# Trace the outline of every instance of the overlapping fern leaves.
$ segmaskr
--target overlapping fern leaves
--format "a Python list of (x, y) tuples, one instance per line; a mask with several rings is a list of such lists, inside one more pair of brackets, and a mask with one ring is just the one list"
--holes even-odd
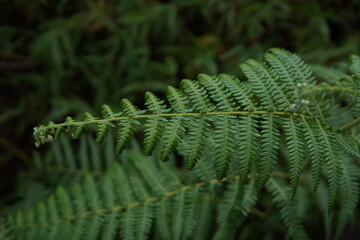
[[(174, 168), (173, 162), (158, 165), (150, 158), (143, 155), (136, 151), (126, 151), (122, 163), (112, 162), (106, 172), (100, 177), (95, 177), (90, 173), (86, 174), (81, 181), (76, 182), (71, 187), (58, 186), (53, 194), (36, 205), (26, 210), (20, 210), (5, 218), (7, 224), (2, 232), (7, 239), (29, 240), (34, 239), (77, 239), (195, 239), (233, 239), (237, 235), (237, 231), (258, 201), (255, 178), (251, 176), (249, 182), (244, 184), (238, 175), (230, 174), (222, 183), (204, 173), (216, 171), (209, 160), (204, 160), (195, 167), (195, 174), (190, 178), (182, 178), (179, 169)], [(291, 198), (291, 194), (286, 193), (286, 201)], [(287, 215), (291, 214), (288, 209), (284, 209)]]
[[(309, 179), (305, 179), (305, 184), (301, 184), (300, 198), (294, 198), (290, 187), (279, 173), (270, 179), (266, 188), (267, 192), (259, 196), (257, 189), (257, 174), (249, 174), (245, 182), (233, 169), (221, 183), (212, 177), (217, 169), (211, 163), (212, 157), (201, 159), (194, 169), (194, 174), (184, 176), (184, 172), (174, 166), (174, 162), (158, 163), (151, 157), (147, 157), (135, 150), (126, 150), (121, 157), (121, 162), (116, 161), (108, 162), (105, 155), (101, 154), (98, 160), (107, 163), (107, 171), (98, 176), (91, 171), (84, 173), (79, 171), (71, 173), (83, 176), (69, 186), (68, 184), (56, 187), (54, 193), (26, 210), (20, 210), (3, 218), (0, 233), (7, 239), (27, 240), (36, 239), (58, 240), (79, 239), (165, 239), (234, 239), (241, 235), (241, 228), (250, 214), (261, 222), (273, 220), (264, 217), (272, 207), (259, 213), (257, 206), (262, 206), (266, 195), (270, 195), (285, 226), (282, 230), (293, 239), (310, 239), (304, 228), (304, 214), (300, 214), (302, 209), (309, 209), (313, 201), (304, 201), (304, 194)], [(352, 164), (347, 154), (343, 169), (344, 175), (343, 182), (344, 186), (341, 190), (340, 207), (336, 233), (339, 236), (353, 214), (359, 194), (359, 185), (357, 181), (358, 169)], [(84, 164), (80, 154), (75, 160), (75, 164)], [(55, 161), (51, 168), (63, 166), (63, 162)], [(81, 146), (77, 148), (72, 147), (73, 151), (85, 148)], [(65, 153), (70, 150), (62, 149), (59, 153)], [(105, 152), (109, 155), (112, 151), (107, 148)], [(63, 178), (69, 173), (63, 172)], [(324, 216), (327, 220), (327, 210)], [(45, 178), (53, 173), (49, 172)], [(111, 146), (111, 142), (105, 144)]]
[[(306, 159), (310, 158), (313, 177), (313, 190), (317, 189), (323, 166), (325, 163), (330, 187), (329, 209), (334, 205), (342, 176), (342, 161), (340, 154), (343, 144), (338, 145), (337, 141), (353, 137), (341, 133), (326, 120), (331, 114), (329, 106), (333, 104), (329, 99), (309, 102), (298, 94), (300, 87), (314, 84), (315, 80), (310, 68), (302, 62), (299, 56), (280, 49), (270, 49), (264, 56), (264, 62), (249, 60), (239, 66), (245, 82), (231, 75), (221, 74), (217, 76), (199, 75), (197, 81), (183, 80), (179, 89), (168, 87), (166, 95), (171, 107), (149, 91), (145, 95), (147, 110), (140, 110), (125, 99), (120, 104), (121, 112), (115, 113), (106, 104), (102, 109), (103, 118), (97, 118), (86, 112), (83, 122), (68, 118), (64, 123), (56, 124), (52, 123), (36, 128), (34, 134), (37, 145), (50, 141), (64, 131), (69, 131), (74, 138), (78, 138), (82, 131), (92, 125), (96, 126), (96, 140), (99, 144), (105, 139), (112, 127), (117, 129), (116, 151), (120, 152), (128, 145), (137, 128), (143, 124), (144, 132), (144, 152), (149, 155), (158, 147), (161, 153), (159, 158), (165, 162), (181, 142), (186, 142), (185, 163), (187, 169), (191, 170), (202, 157), (205, 145), (211, 138), (214, 143), (213, 153), (216, 170), (216, 176), (219, 181), (224, 178), (232, 161), (239, 161), (239, 174), (241, 179), (245, 179), (248, 173), (254, 168), (259, 175), (256, 186), (261, 189), (269, 179), (277, 163), (282, 132), (285, 132), (285, 141), (289, 154), (290, 176), (293, 194), (296, 191), (304, 164)], [(359, 155), (357, 145), (352, 148), (351, 154)]]

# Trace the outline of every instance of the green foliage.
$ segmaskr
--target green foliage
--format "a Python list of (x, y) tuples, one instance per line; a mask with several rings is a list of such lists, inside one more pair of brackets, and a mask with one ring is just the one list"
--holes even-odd
[[(294, 195), (299, 184), (299, 180), (305, 158), (305, 145), (309, 145), (314, 181), (313, 189), (316, 190), (322, 169), (322, 163), (326, 163), (330, 187), (329, 209), (334, 205), (341, 179), (342, 165), (339, 148), (336, 139), (344, 139), (342, 135), (326, 120), (331, 114), (328, 109), (328, 99), (318, 102), (303, 99), (308, 95), (302, 92), (297, 96), (294, 92), (302, 91), (304, 86), (311, 91), (310, 84), (315, 83), (309, 67), (296, 55), (280, 49), (270, 49), (264, 56), (264, 62), (250, 60), (240, 66), (243, 74), (248, 80), (247, 84), (235, 77), (223, 74), (216, 76), (211, 76), (200, 74), (197, 82), (185, 80), (180, 84), (181, 90), (168, 86), (167, 98), (170, 103), (170, 109), (152, 93), (146, 93), (146, 101), (147, 111), (140, 111), (126, 99), (122, 100), (120, 113), (114, 114), (108, 105), (103, 107), (103, 118), (97, 119), (87, 112), (83, 121), (73, 121), (54, 125), (53, 123), (36, 128), (34, 134), (37, 145), (52, 140), (52, 133), (65, 128), (70, 128), (70, 134), (78, 133), (78, 126), (96, 125), (96, 139), (99, 144), (107, 136), (110, 126), (115, 127), (114, 121), (119, 125), (116, 144), (117, 151), (124, 149), (134, 134), (135, 126), (142, 124), (138, 121), (146, 117), (144, 146), (146, 154), (150, 154), (160, 142), (160, 159), (166, 161), (181, 141), (188, 141), (188, 148), (185, 152), (185, 162), (187, 169), (191, 170), (202, 156), (203, 151), (208, 136), (212, 136), (214, 144), (214, 160), (216, 168), (216, 174), (219, 181), (225, 176), (228, 169), (235, 156), (239, 156), (245, 149), (237, 153), (236, 146), (248, 145), (250, 149), (256, 150), (257, 142), (261, 143), (257, 146), (262, 150), (258, 155), (254, 157), (255, 152), (247, 153), (243, 161), (236, 157), (241, 163), (240, 176), (244, 180), (254, 164), (260, 176), (256, 181), (259, 189), (266, 184), (276, 166), (280, 141), (280, 130), (285, 132), (285, 140), (289, 153), (290, 175)], [(238, 128), (248, 132), (247, 137), (236, 137)], [(340, 144), (347, 151), (356, 155), (358, 150), (350, 151), (346, 144)], [(323, 89), (323, 84), (318, 87)]]
[[(61, 145), (54, 143), (52, 151), (47, 160), (38, 162), (36, 171), (42, 172), (49, 189), (43, 192), (42, 197), (24, 199), (30, 203), (26, 208), (16, 207), (9, 209), (5, 221), (8, 226), (2, 230), (9, 238), (26, 239), (44, 238), (51, 239), (172, 239), (247, 239), (246, 231), (239, 231), (243, 225), (253, 230), (251, 237), (259, 237), (258, 226), (245, 222), (252, 215), (257, 216), (262, 224), (269, 224), (276, 230), (266, 237), (276, 239), (277, 231), (293, 239), (310, 239), (310, 234), (306, 230), (309, 220), (305, 212), (314, 207), (322, 213), (327, 236), (335, 235), (334, 239), (338, 239), (353, 216), (359, 197), (358, 171), (359, 142), (357, 132), (347, 132), (358, 125), (357, 102), (342, 93), (352, 93), (357, 98), (355, 85), (358, 78), (356, 57), (351, 58), (349, 73), (343, 77), (346, 81), (337, 82), (336, 91), (332, 91), (333, 78), (326, 83), (318, 84), (310, 69), (297, 55), (281, 49), (271, 49), (265, 54), (262, 62), (249, 60), (240, 65), (241, 77), (222, 74), (215, 76), (200, 74), (196, 81), (185, 79), (180, 84), (180, 89), (168, 86), (166, 94), (169, 105), (152, 93), (145, 92), (145, 110), (140, 110), (127, 99), (123, 99), (120, 104), (121, 112), (115, 112), (106, 104), (101, 109), (102, 117), (96, 117), (86, 112), (81, 122), (68, 117), (64, 123), (43, 125), (35, 128), (34, 135), (37, 146), (58, 139), (64, 131), (74, 138), (81, 138), (79, 150), (74, 151), (65, 138), (61, 138)], [(134, 150), (127, 150), (138, 129), (144, 132), (143, 141), (144, 153), (151, 156), (143, 156), (135, 143)], [(340, 127), (335, 118), (342, 118), (340, 111), (351, 121)], [(96, 131), (95, 140), (83, 136), (86, 131)], [(276, 219), (282, 219), (283, 226), (276, 226), (277, 221), (264, 218), (266, 214)], [(309, 199), (315, 194), (319, 197), (318, 205)], [(182, 165), (192, 173), (183, 171), (174, 164)], [(34, 175), (27, 176), (30, 184), (35, 181)], [(58, 177), (50, 170), (60, 170)], [(173, 158), (176, 151), (182, 158)], [(123, 152), (119, 157), (115, 157), (115, 152)], [(333, 71), (326, 71), (324, 78)], [(275, 213), (271, 211), (275, 207), (279, 210)], [(168, 163), (159, 163), (156, 158)]]

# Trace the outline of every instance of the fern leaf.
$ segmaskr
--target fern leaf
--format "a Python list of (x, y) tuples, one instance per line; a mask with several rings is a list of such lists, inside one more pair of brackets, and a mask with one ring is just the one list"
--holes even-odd
[(339, 149), (337, 143), (336, 145), (335, 137), (328, 132), (328, 130), (324, 129), (322, 125), (318, 124), (319, 129), (321, 134), (319, 136), (320, 141), (322, 144), (323, 150), (323, 154), (324, 154), (327, 167), (329, 186), (329, 200), (328, 204), (329, 212), (333, 207), (335, 203), (339, 188), (341, 184), (342, 170), (342, 166), (343, 164), (342, 159), (339, 154)]
[(218, 227), (214, 237), (215, 240), (230, 239), (234, 239), (237, 230), (243, 221), (250, 211), (250, 207), (254, 205), (257, 199), (256, 194), (255, 181), (250, 181), (252, 182), (243, 189), (240, 179), (236, 179), (234, 183), (230, 184), (227, 190), (224, 195), (225, 200), (221, 203), (219, 213), (220, 213), (217, 220), (218, 224)]
[(196, 163), (201, 157), (203, 153), (204, 148), (207, 142), (207, 139), (210, 131), (209, 129), (210, 125), (206, 120), (210, 118), (208, 118), (200, 116), (199, 118), (196, 118), (190, 123), (189, 130), (190, 128), (187, 141), (189, 143), (186, 145), (185, 152), (185, 165), (187, 170), (192, 170), (196, 164)]
[(185, 124), (185, 120), (184, 118), (180, 116), (180, 117), (173, 118), (168, 121), (165, 126), (163, 135), (161, 153), (160, 159), (163, 161), (167, 161), (168, 160), (171, 153), (175, 150), (177, 146), (183, 138), (186, 130), (184, 126)]
[[(118, 198), (124, 206), (128, 206), (136, 201), (130, 189), (130, 186), (123, 168), (118, 164), (114, 164), (110, 170), (114, 183), (115, 188), (118, 189)], [(135, 227), (136, 213), (137, 215), (136, 209), (132, 208), (128, 208), (127, 211), (123, 212), (120, 221), (120, 236), (124, 239), (135, 239)]]
[(271, 97), (277, 109), (282, 109), (285, 111), (290, 111), (291, 107), (291, 102), (294, 100), (289, 98), (293, 95), (289, 93), (288, 89), (285, 89), (286, 85), (283, 85), (275, 71), (267, 66), (254, 60), (248, 60), (246, 63), (255, 69), (257, 78), (250, 80), (255, 84), (259, 86), (263, 85), (262, 86), (266, 88), (266, 92), (271, 95)]
[(213, 221), (215, 219), (214, 215), (214, 211), (216, 204), (214, 200), (213, 196), (205, 195), (202, 199), (202, 203), (199, 210), (199, 216), (198, 220), (196, 224), (196, 232), (195, 230), (192, 236), (192, 239), (202, 240), (206, 240), (210, 238), (208, 234), (212, 231), (211, 226), (214, 224)]
[[(115, 187), (111, 178), (107, 175), (105, 175), (101, 185), (102, 185), (103, 203), (104, 208), (109, 209), (113, 209), (115, 206), (116, 195), (114, 191)], [(115, 238), (119, 222), (117, 218), (118, 218), (118, 213), (114, 211), (110, 212), (104, 216), (104, 221), (105, 223), (101, 235), (102, 239), (110, 240)], [(115, 168), (111, 165), (111, 169)]]
[(239, 172), (241, 183), (244, 183), (247, 177), (250, 172), (252, 166), (256, 161), (258, 153), (258, 143), (260, 135), (258, 132), (258, 127), (259, 129), (257, 117), (258, 116), (254, 115), (241, 116), (238, 126), (239, 144), (239, 148), (236, 154), (239, 164)]
[(285, 62), (287, 66), (288, 66), (290, 71), (288, 72), (294, 72), (294, 76), (296, 76), (296, 80), (294, 80), (298, 83), (301, 83), (314, 84), (315, 82), (312, 72), (309, 66), (305, 64), (301, 58), (297, 55), (283, 49), (273, 48), (268, 50), (268, 52), (273, 54), (277, 56), (281, 61)]
[(238, 79), (233, 76), (228, 75), (224, 74), (219, 74), (219, 78), (225, 85), (227, 89), (231, 94), (232, 96), (237, 102), (240, 105), (246, 110), (252, 111), (257, 109), (256, 102), (250, 89), (242, 82)]
[[(103, 122), (99, 122), (97, 125), (96, 136), (96, 142), (99, 144), (101, 144), (108, 135), (110, 131), (110, 127), (115, 127), (115, 125), (113, 123), (104, 121)], [(115, 117), (113, 112), (109, 106), (107, 105), (103, 105), (101, 111), (104, 119), (110, 119)]]
[[(100, 200), (94, 179), (89, 175), (86, 175), (84, 181), (84, 192), (87, 197), (86, 202), (87, 202), (87, 206), (90, 211), (94, 212), (98, 209), (101, 209)], [(100, 232), (100, 228), (102, 223), (103, 217), (102, 219), (101, 213), (95, 213), (92, 217), (87, 219), (86, 226), (87, 224), (88, 231), (84, 232), (84, 238), (91, 240), (94, 240), (98, 238)]]
[(195, 186), (192, 190), (187, 191), (186, 200), (185, 204), (186, 208), (184, 219), (183, 218), (184, 226), (181, 235), (181, 239), (189, 239), (189, 238), (192, 234), (195, 228), (196, 232), (197, 230), (197, 226), (200, 208), (200, 203), (202, 199), (201, 193), (201, 189), (199, 186)]
[(216, 106), (219, 110), (224, 111), (229, 111), (234, 110), (235, 103), (230, 93), (226, 90), (224, 85), (220, 79), (216, 77), (212, 77), (204, 74), (200, 74), (198, 77), (198, 80), (201, 85), (203, 85), (210, 94), (210, 98), (216, 103), (218, 104)]
[(79, 216), (77, 220), (74, 224), (74, 228), (72, 232), (73, 239), (78, 239), (81, 237), (83, 230), (85, 223), (86, 225), (86, 219), (84, 215), (83, 217), (83, 213), (86, 212), (86, 202), (83, 191), (83, 190), (78, 183), (77, 185), (77, 183), (72, 186), (71, 191), (72, 195), (74, 198), (74, 211), (77, 216)]
[(287, 148), (289, 152), (290, 170), (290, 177), (293, 194), (294, 195), (299, 185), (299, 179), (303, 164), (304, 160), (304, 145), (303, 138), (302, 127), (297, 120), (292, 117), (287, 118), (284, 124), (285, 131)]
[[(291, 93), (295, 90), (297, 83), (300, 83), (298, 81), (291, 71), (289, 71), (289, 67), (288, 62), (284, 61), (278, 54), (275, 54), (269, 51), (265, 54), (264, 53), (264, 58), (266, 62), (278, 75), (279, 79), (284, 86), (286, 86), (287, 92)], [(292, 98), (291, 102), (295, 100), (296, 99)]]
[(255, 61), (249, 61), (240, 65), (241, 70), (243, 73), (248, 79), (251, 84), (252, 90), (260, 99), (260, 101), (262, 108), (272, 111), (276, 109), (276, 104), (270, 93), (267, 91), (271, 88), (269, 88), (269, 84), (265, 81), (260, 80), (262, 79), (264, 80), (265, 76), (259, 72), (256, 66)]
[(151, 194), (144, 184), (144, 180), (140, 178), (135, 178), (135, 177), (131, 179), (132, 181), (132, 185), (134, 186), (135, 192), (138, 196), (139, 200), (144, 202), (141, 207), (137, 213), (136, 220), (136, 228), (135, 239), (147, 239), (152, 227), (154, 215), (154, 210), (153, 203), (145, 201), (150, 198), (151, 198), (150, 194)]
[(225, 115), (216, 119), (216, 127), (214, 133), (214, 141), (215, 145), (214, 148), (216, 172), (217, 180), (221, 181), (229, 167), (231, 161), (233, 157), (234, 151), (234, 142), (235, 144), (234, 136), (237, 132), (236, 131), (236, 117), (234, 116)]
[(171, 209), (172, 209), (170, 204), (171, 204), (170, 200), (166, 198), (163, 198), (157, 203), (155, 213), (157, 217), (155, 221), (155, 224), (158, 232), (161, 237), (161, 239), (165, 240), (168, 239), (172, 239), (172, 235), (170, 229), (171, 229), (170, 224), (170, 217), (168, 213), (170, 208)]
[(186, 199), (187, 192), (183, 191), (180, 191), (179, 195), (173, 200), (175, 200), (173, 206), (174, 210), (173, 215), (172, 232), (172, 236), (171, 239), (178, 240), (181, 238), (182, 233), (185, 223), (183, 220), (185, 219), (185, 215)]
[(275, 116), (269, 115), (263, 117), (260, 124), (261, 128), (260, 147), (262, 150), (259, 155), (258, 168), (259, 175), (258, 182), (258, 189), (262, 188), (271, 176), (276, 163), (277, 155), (277, 151), (279, 148), (279, 137), (280, 135), (278, 127), (278, 118)]
[(337, 142), (345, 151), (355, 156), (356, 157), (360, 158), (359, 147), (358, 143), (356, 141), (353, 136), (342, 134), (336, 133), (338, 134), (335, 134)]
[(139, 171), (141, 175), (145, 182), (150, 183), (148, 187), (150, 187), (155, 194), (160, 195), (166, 194), (167, 190), (168, 191), (165, 179), (164, 179), (163, 175), (160, 175), (158, 171), (154, 166), (154, 165), (149, 162), (150, 160), (147, 158), (142, 157), (141, 154), (135, 151), (127, 151), (127, 154), (132, 163)]
[[(56, 222), (59, 217), (58, 212), (57, 206), (56, 203), (54, 195), (50, 196), (47, 202), (48, 216), (48, 222), (52, 223)], [(57, 225), (55, 225), (50, 231), (47, 236), (49, 240), (56, 239), (58, 234), (59, 234), (59, 226)]]
[(132, 120), (124, 120), (119, 122), (119, 128), (117, 133), (116, 146), (116, 153), (120, 153), (121, 152), (127, 147), (130, 142), (130, 141), (133, 136), (136, 129), (135, 129), (134, 125), (138, 125), (139, 123), (138, 121)]
[(341, 235), (344, 230), (346, 225), (351, 219), (354, 215), (356, 211), (357, 204), (359, 200), (359, 194), (360, 188), (359, 184), (357, 180), (359, 171), (358, 167), (350, 163), (350, 161), (345, 161), (343, 169), (343, 177), (341, 186), (340, 191), (340, 209), (339, 216), (337, 220), (336, 232), (335, 239), (339, 239)]
[[(156, 146), (159, 141), (164, 124), (166, 120), (165, 118), (160, 117), (157, 117), (153, 118), (149, 118), (144, 126), (144, 142), (143, 140), (144, 148), (144, 152), (146, 155), (150, 155), (152, 153)], [(161, 114), (167, 112), (168, 112), (165, 105), (164, 106), (164, 101), (160, 100), (158, 97), (153, 94), (149, 92), (146, 92), (145, 97), (146, 100), (145, 105), (147, 106), (148, 110), (154, 114)]]
[(181, 91), (173, 87), (168, 87), (166, 92), (168, 100), (170, 101), (172, 108), (173, 109), (180, 113), (184, 113), (192, 111), (191, 110), (188, 105), (189, 103), (188, 99), (183, 95)]
[[(85, 125), (83, 124), (79, 124), (75, 129), (73, 133), (72, 132), (72, 136), (74, 139), (79, 137), (80, 135), (83, 131), (85, 127)], [(96, 120), (96, 116), (95, 118), (91, 113), (86, 112), (83, 116), (83, 121), (86, 122), (94, 121)]]
[(187, 93), (193, 108), (201, 113), (206, 113), (211, 111), (215, 108), (214, 107), (210, 102), (207, 96), (205, 89), (197, 82), (185, 79), (181, 81), (181, 87), (184, 92)]
[(135, 128), (136, 125), (141, 125), (137, 120), (131, 119), (141, 113), (142, 114), (145, 111), (140, 110), (132, 104), (129, 100), (125, 99), (123, 99), (120, 104), (120, 106), (123, 112), (128, 118), (128, 119), (119, 122), (119, 127), (117, 135), (116, 146), (116, 152), (119, 153), (123, 151), (127, 146), (130, 142), (130, 141), (133, 136), (136, 129)]
[[(55, 196), (57, 200), (61, 216), (63, 219), (67, 219), (72, 216), (73, 216), (73, 212), (70, 198), (64, 188), (60, 187), (56, 190)], [(71, 230), (71, 223), (68, 221), (64, 221), (64, 222), (61, 226), (61, 230), (59, 234), (58, 239), (69, 239), (72, 233)]]
[(320, 141), (321, 140), (317, 137), (320, 135), (319, 130), (316, 124), (312, 124), (308, 123), (308, 121), (303, 118), (303, 124), (305, 127), (304, 135), (305, 139), (307, 142), (307, 147), (308, 147), (311, 159), (311, 164), (313, 192), (315, 194), (319, 186), (322, 168), (322, 166), (325, 161), (324, 155), (323, 154), (321, 150), (322, 149)]
[(309, 238), (304, 229), (299, 218), (296, 215), (296, 207), (297, 205), (294, 198), (291, 199), (290, 189), (282, 182), (271, 178), (267, 186), (268, 191), (273, 195), (273, 201), (277, 204), (280, 209), (280, 214), (284, 223), (288, 229), (288, 233), (291, 238), (300, 240), (309, 239)]

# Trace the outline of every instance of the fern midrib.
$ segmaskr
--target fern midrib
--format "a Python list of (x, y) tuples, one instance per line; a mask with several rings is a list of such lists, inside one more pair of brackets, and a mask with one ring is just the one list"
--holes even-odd
[(50, 129), (65, 127), (77, 126), (87, 124), (95, 124), (105, 122), (121, 121), (126, 120), (138, 119), (149, 118), (172, 117), (176, 117), (181, 116), (185, 117), (202, 116), (209, 116), (232, 115), (249, 115), (247, 114), (263, 115), (267, 114), (276, 115), (284, 117), (294, 116), (297, 117), (301, 117), (315, 121), (319, 121), (323, 123), (326, 127), (330, 126), (325, 122), (308, 115), (292, 112), (270, 111), (227, 111), (225, 112), (218, 112), (196, 113), (173, 113), (151, 114), (137, 115), (129, 117), (128, 116), (103, 119), (98, 119), (87, 121), (79, 121), (68, 123), (66, 122), (57, 124), (53, 124), (49, 126), (42, 126), (34, 131), (42, 131)]
[[(117, 206), (110, 208), (106, 208), (98, 209), (94, 211), (88, 211), (78, 215), (74, 215), (66, 218), (60, 218), (56, 221), (42, 224), (32, 224), (19, 226), (17, 227), (21, 229), (32, 228), (46, 227), (76, 220), (81, 218), (86, 217), (93, 215), (125, 211), (132, 208), (162, 200), (164, 198), (171, 197), (177, 194), (182, 191), (187, 191), (195, 188), (207, 186), (232, 180), (237, 180), (241, 177), (239, 175), (235, 175), (230, 177), (225, 177), (220, 181), (214, 178), (208, 181), (198, 182), (192, 185), (186, 185), (179, 188), (173, 191), (166, 192), (158, 197), (151, 197), (142, 201), (130, 203), (126, 205), (121, 206)], [(282, 178), (289, 178), (288, 174), (282, 172), (278, 172), (274, 171), (271, 175)], [(254, 174), (249, 174), (248, 179), (260, 176), (255, 172)]]

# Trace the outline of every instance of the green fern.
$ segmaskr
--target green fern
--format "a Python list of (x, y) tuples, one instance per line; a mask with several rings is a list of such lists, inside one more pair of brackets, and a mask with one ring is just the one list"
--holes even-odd
[[(81, 122), (68, 117), (64, 123), (56, 124), (51, 121), (48, 125), (35, 128), (34, 136), (37, 146), (58, 139), (62, 132), (67, 132), (74, 138), (78, 138), (87, 130), (95, 130), (98, 145), (106, 140), (107, 152), (105, 156), (100, 155), (93, 140), (81, 138), (79, 156), (75, 155), (66, 140), (61, 139), (61, 146), (54, 145), (54, 156), (38, 162), (38, 170), (45, 171), (50, 180), (50, 169), (61, 169), (59, 177), (64, 186), (75, 183), (72, 188), (60, 187), (35, 209), (33, 205), (16, 215), (12, 214), (7, 220), (19, 239), (32, 239), (37, 234), (42, 237), (50, 229), (50, 238), (69, 239), (84, 236), (88, 239), (113, 239), (119, 237), (123, 239), (233, 239), (239, 235), (238, 229), (252, 211), (263, 217), (261, 210), (254, 210), (256, 203), (263, 200), (262, 189), (264, 185), (279, 210), (289, 237), (296, 239), (309, 239), (304, 227), (304, 211), (309, 208), (309, 202), (301, 200), (309, 185), (315, 195), (317, 188), (322, 202), (327, 201), (327, 211), (323, 209), (327, 235), (331, 235), (332, 216), (338, 214), (339, 220), (336, 224), (336, 238), (340, 235), (349, 220), (358, 200), (357, 172), (352, 167), (352, 162), (343, 159), (359, 159), (359, 140), (357, 131), (350, 132), (359, 122), (360, 103), (359, 84), (359, 57), (352, 56), (349, 68), (351, 75), (320, 69), (315, 75), (326, 80), (330, 73), (334, 75), (329, 81), (317, 85), (310, 67), (303, 63), (299, 56), (281, 49), (271, 49), (265, 54), (262, 62), (249, 60), (240, 65), (242, 80), (234, 76), (223, 74), (212, 76), (200, 74), (196, 81), (186, 79), (180, 82), (180, 89), (168, 87), (166, 97), (170, 105), (150, 92), (145, 93), (145, 110), (140, 110), (125, 98), (120, 105), (121, 111), (116, 113), (106, 104), (101, 109), (102, 117), (98, 118), (86, 112)], [(136, 151), (126, 151), (121, 157), (121, 165), (114, 162), (114, 151), (120, 152), (127, 148), (137, 130), (144, 130), (143, 145), (144, 153), (168, 163), (151, 162)], [(185, 169), (195, 171), (185, 176), (172, 164), (172, 155), (176, 150), (183, 156)], [(345, 114), (347, 122), (342, 125), (338, 124), (339, 114)], [(276, 171), (287, 165), (286, 173)], [(110, 136), (115, 131), (115, 147)], [(77, 182), (83, 175), (87, 175), (81, 184)], [(285, 180), (278, 180), (276, 176), (289, 180), (289, 186)], [(335, 206), (340, 206), (340, 212), (334, 212)], [(84, 233), (84, 226), (90, 226), (90, 230)], [(344, 100), (345, 107), (337, 103)], [(327, 187), (323, 183), (325, 178), (328, 182)]]
[[(125, 156), (129, 159), (121, 165), (116, 162), (111, 163), (106, 173), (100, 177), (95, 177), (87, 173), (81, 181), (76, 183), (69, 189), (59, 186), (53, 194), (28, 210), (22, 211), (10, 215), (6, 218), (8, 235), (13, 235), (15, 239), (77, 239), (81, 238), (94, 239), (151, 239), (150, 231), (159, 239), (207, 239), (211, 236), (215, 239), (233, 239), (238, 228), (250, 213), (252, 208), (258, 202), (255, 180), (253, 179), (247, 184), (242, 184), (239, 176), (233, 175), (220, 182), (213, 178), (201, 180), (197, 177), (190, 180), (182, 180), (178, 174), (172, 175), (173, 171), (179, 172), (171, 162), (165, 165), (156, 166), (156, 163), (135, 151), (126, 151)], [(216, 217), (218, 218), (216, 231), (208, 226), (212, 223), (208, 221)], [(206, 165), (207, 171), (215, 171), (215, 167)], [(199, 163), (195, 168), (195, 172), (202, 171)], [(175, 181), (166, 181), (171, 178)], [(218, 198), (223, 195), (223, 199)]]
[[(84, 116), (84, 121), (76, 121), (69, 118), (65, 123), (57, 124), (52, 123), (36, 128), (34, 134), (37, 146), (58, 137), (58, 133), (68, 128), (73, 137), (77, 137), (88, 125), (96, 125), (96, 140), (99, 144), (105, 139), (110, 129), (118, 125), (116, 145), (117, 152), (121, 152), (129, 143), (136, 130), (136, 126), (142, 124), (142, 120), (146, 119), (145, 127), (144, 150), (146, 154), (151, 154), (158, 144), (160, 148), (160, 159), (165, 162), (184, 140), (188, 142), (184, 157), (186, 168), (192, 170), (201, 157), (209, 135), (214, 139), (214, 160), (216, 168), (216, 176), (219, 181), (224, 178), (235, 156), (240, 163), (239, 175), (244, 180), (254, 165), (260, 175), (256, 182), (259, 188), (265, 185), (277, 163), (280, 135), (283, 130), (286, 134), (286, 144), (289, 152), (290, 174), (293, 192), (297, 189), (305, 156), (304, 147), (308, 145), (314, 178), (313, 190), (317, 188), (322, 169), (322, 164), (326, 162), (329, 179), (330, 189), (329, 209), (334, 205), (341, 180), (342, 171), (341, 166), (340, 150), (335, 139), (343, 140), (342, 134), (327, 120), (330, 114), (327, 100), (310, 102), (302, 99), (303, 86), (314, 86), (315, 81), (310, 68), (296, 55), (280, 49), (270, 49), (264, 56), (264, 62), (250, 60), (240, 65), (241, 70), (248, 82), (241, 81), (235, 77), (223, 74), (218, 76), (198, 75), (198, 81), (184, 80), (180, 83), (181, 89), (168, 86), (167, 97), (171, 107), (167, 107), (164, 102), (148, 91), (145, 96), (147, 110), (139, 110), (126, 99), (121, 101), (121, 113), (115, 113), (106, 105), (102, 108), (103, 118), (96, 118), (87, 112)], [(357, 156), (356, 146), (350, 148), (343, 144), (339, 145)], [(261, 150), (258, 156), (253, 155), (258, 146)], [(238, 149), (244, 156), (237, 155)], [(353, 67), (355, 74), (357, 64)], [(246, 137), (241, 136), (245, 131)], [(252, 150), (246, 153), (247, 148)]]

